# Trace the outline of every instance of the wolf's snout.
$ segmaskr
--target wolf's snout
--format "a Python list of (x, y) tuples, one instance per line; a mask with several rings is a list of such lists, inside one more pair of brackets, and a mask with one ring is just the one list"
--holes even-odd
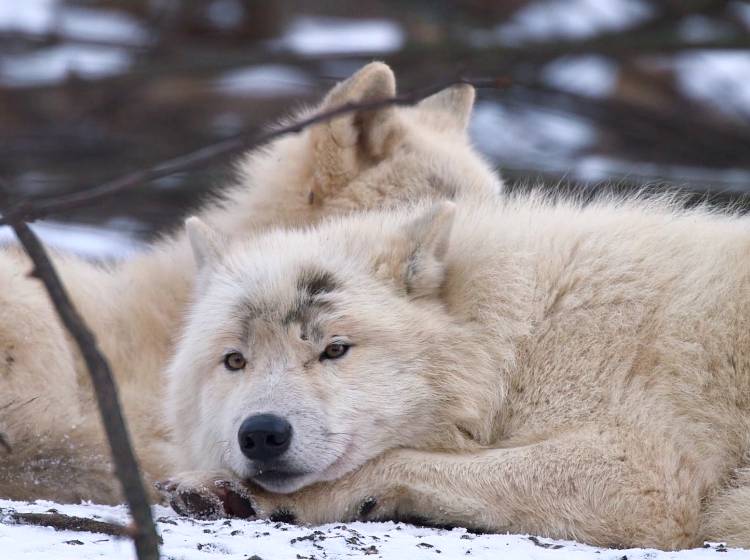
[(241, 451), (248, 459), (263, 461), (269, 460), (280, 456), (289, 448), (292, 437), (292, 427), (287, 420), (272, 414), (262, 414), (251, 416), (245, 419), (238, 430), (238, 438)]

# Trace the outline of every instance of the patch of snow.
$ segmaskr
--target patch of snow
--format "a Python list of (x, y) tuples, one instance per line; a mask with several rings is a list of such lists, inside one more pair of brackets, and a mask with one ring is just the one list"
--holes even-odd
[(147, 40), (147, 33), (144, 27), (134, 18), (123, 13), (109, 10), (78, 8), (66, 8), (60, 12), (56, 30), (66, 37), (99, 40), (119, 41), (125, 44), (140, 44)]
[[(255, 555), (265, 559), (290, 558), (327, 558), (331, 560), (382, 558), (420, 560), (453, 559), (496, 560), (501, 557), (522, 560), (602, 560), (624, 558), (631, 560), (716, 560), (719, 551), (723, 560), (747, 559), (748, 551), (715, 545), (676, 552), (642, 549), (611, 550), (593, 547), (573, 542), (516, 535), (474, 535), (462, 529), (444, 530), (423, 528), (401, 523), (365, 523), (331, 524), (318, 527), (303, 527), (266, 521), (222, 520), (210, 522), (191, 520), (177, 516), (172, 510), (157, 505), (153, 510), (163, 542), (161, 553), (164, 558), (179, 558), (183, 560), (207, 560), (214, 558), (228, 560), (245, 560)], [(19, 560), (97, 559), (102, 558), (128, 560), (136, 558), (130, 540), (100, 534), (55, 530), (51, 528), (12, 524), (7, 519), (0, 523), (0, 547), (4, 558)], [(0, 500), (0, 512), (47, 513), (51, 508), (62, 514), (124, 524), (129, 518), (124, 506), (112, 507), (89, 504), (61, 505), (45, 501), (30, 503)]]
[(339, 54), (355, 52), (374, 53), (388, 53), (398, 50), (404, 44), (404, 32), (397, 23), (383, 19), (355, 19), (324, 17), (301, 16), (293, 20), (278, 43), (281, 47), (303, 55)]
[(561, 90), (598, 98), (607, 97), (613, 92), (616, 84), (618, 69), (617, 64), (610, 59), (599, 55), (583, 55), (585, 56), (564, 57), (547, 64), (542, 71), (542, 79), (547, 83)]
[(711, 105), (720, 110), (730, 114), (750, 115), (750, 57), (750, 52), (738, 50), (734, 51), (694, 51), (678, 54), (673, 61), (678, 84), (684, 93), (693, 98)]
[(485, 154), (504, 165), (510, 162), (513, 166), (526, 165), (539, 170), (559, 169), (567, 164), (572, 156), (594, 143), (596, 139), (596, 131), (589, 123), (572, 116), (525, 106), (509, 107), (492, 102), (479, 102), (475, 108), (470, 126), (470, 133), (475, 145)]
[(496, 36), (503, 43), (516, 44), (528, 41), (538, 41), (558, 38), (579, 39), (590, 37), (606, 31), (623, 30), (651, 17), (654, 10), (643, 0), (608, 0), (604, 2), (600, 0), (538, 0), (526, 5), (513, 14), (509, 21), (497, 27)]
[(119, 41), (128, 44), (137, 44), (147, 39), (146, 29), (134, 18), (118, 11), (63, 6), (59, 0), (24, 0), (20, 1), (6, 0), (0, 3), (0, 29), (38, 34), (53, 32), (72, 38)]
[[(33, 224), (32, 228), (46, 245), (54, 249), (78, 255), (82, 257), (96, 259), (122, 259), (137, 252), (143, 248), (142, 244), (134, 240), (132, 236), (113, 230), (89, 226), (48, 221), (40, 221)], [(0, 231), (0, 246), (15, 242), (15, 237), (9, 226), (1, 226)]]
[(228, 95), (241, 96), (297, 95), (308, 92), (314, 85), (306, 73), (293, 67), (278, 65), (262, 65), (233, 70), (226, 73), (216, 81), (216, 88), (221, 92)]
[(0, 63), (0, 82), (10, 86), (34, 86), (54, 83), (63, 79), (71, 73), (91, 78), (96, 78), (116, 74), (125, 70), (130, 64), (130, 56), (123, 49), (99, 47), (95, 48), (73, 45), (61, 45), (36, 50), (32, 52), (4, 58)]
[(36, 33), (44, 33), (51, 29), (55, 20), (56, 10), (59, 5), (59, 0), (2, 0), (0, 4), (0, 29), (19, 32)]

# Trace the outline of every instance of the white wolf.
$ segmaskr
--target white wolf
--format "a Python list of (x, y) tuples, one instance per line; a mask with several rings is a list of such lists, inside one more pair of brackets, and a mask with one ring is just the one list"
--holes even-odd
[[(500, 181), (471, 148), (465, 133), (474, 99), (473, 88), (462, 86), (448, 89), (410, 108), (391, 108), (350, 114), (282, 139), (247, 156), (241, 165), (239, 183), (201, 213), (205, 220), (231, 236), (278, 226), (313, 224), (324, 216), (396, 204), (400, 201), (428, 198), (450, 198), (464, 191), (488, 192), (500, 189)], [(6, 434), (12, 446), (12, 454), (0, 448), (0, 496), (21, 499), (47, 498), (62, 501), (94, 500), (105, 503), (119, 500), (119, 489), (112, 473), (86, 371), (37, 281), (27, 277), (29, 263), (16, 249), (0, 251), (0, 431)], [(112, 363), (138, 454), (148, 477), (154, 481), (167, 475), (162, 446), (166, 430), (160, 415), (164, 384), (161, 373), (169, 356), (193, 287), (194, 267), (190, 249), (182, 234), (157, 244), (145, 254), (114, 267), (104, 268), (61, 255), (55, 260), (73, 297)], [(331, 91), (318, 109), (395, 95), (395, 81), (392, 71), (382, 63), (372, 63)]]
[(163, 487), (177, 508), (198, 515), (227, 514), (292, 519), (305, 523), (418, 517), (430, 523), (571, 538), (603, 546), (683, 548), (711, 539), (750, 546), (750, 219), (700, 209), (687, 211), (666, 200), (604, 200), (587, 206), (532, 196), (458, 201), (335, 219), (311, 229), (274, 232), (230, 245), (196, 218), (187, 223), (198, 261), (202, 263), (202, 285), (169, 368), (168, 417), (174, 440), (173, 459), (183, 472)]

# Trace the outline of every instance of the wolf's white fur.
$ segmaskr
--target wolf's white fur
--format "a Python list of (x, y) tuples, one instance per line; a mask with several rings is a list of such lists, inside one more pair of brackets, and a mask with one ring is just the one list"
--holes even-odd
[[(533, 196), (504, 198), (467, 197), (450, 203), (349, 216), (301, 231), (276, 231), (206, 254), (197, 243), (196, 252), (205, 264), (205, 280), (171, 364), (167, 404), (178, 466), (187, 471), (182, 487), (198, 487), (218, 476), (233, 477), (250, 492), (258, 516), (285, 511), (308, 523), (415, 516), (435, 523), (572, 538), (604, 546), (682, 548), (710, 539), (750, 547), (750, 462), (750, 219), (698, 209), (684, 210), (667, 199), (604, 200), (587, 205), (549, 201)], [(293, 442), (279, 469), (303, 474), (269, 481), (238, 451), (237, 428), (244, 417), (265, 411), (285, 416), (293, 425)], [(351, 349), (336, 361), (317, 358), (331, 340), (345, 340)], [(221, 363), (226, 351), (241, 351), (248, 361), (244, 371), (229, 371)], [(328, 287), (307, 298), (303, 287), (308, 277), (324, 275)]]
[[(312, 224), (327, 216), (392, 205), (408, 200), (449, 198), (464, 191), (499, 191), (501, 183), (470, 147), (465, 130), (475, 95), (470, 87), (456, 87), (429, 98), (414, 107), (353, 113), (284, 138), (247, 156), (240, 165), (239, 182), (201, 213), (203, 219), (226, 235), (245, 234), (274, 227)], [(19, 251), (12, 249), (0, 252), (0, 432), (7, 434), (14, 451), (9, 455), (0, 448), (0, 496), (21, 499), (47, 498), (61, 501), (94, 500), (108, 503), (119, 499), (119, 488), (113, 477), (86, 371), (37, 281), (27, 277), (29, 262)], [(122, 264), (104, 268), (61, 255), (55, 261), (72, 296), (112, 364), (127, 417), (143, 467), (151, 480), (168, 474), (162, 449), (166, 432), (160, 413), (164, 382), (161, 375), (194, 285), (194, 265), (185, 235), (176, 235), (156, 244), (148, 252)], [(395, 95), (395, 78), (387, 66), (374, 62), (334, 88), (319, 108)]]

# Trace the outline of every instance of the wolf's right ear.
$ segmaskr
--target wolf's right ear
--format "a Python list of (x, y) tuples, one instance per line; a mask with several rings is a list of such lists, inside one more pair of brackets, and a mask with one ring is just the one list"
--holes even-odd
[(455, 215), (455, 203), (444, 201), (434, 205), (420, 216), (405, 225), (376, 263), (377, 274), (396, 282), (408, 297), (414, 299), (434, 296), (438, 294), (443, 283), (445, 272), (445, 258), (447, 253)]
[[(393, 107), (352, 112), (319, 124), (309, 130), (314, 155), (315, 181), (312, 190), (314, 196), (324, 196), (357, 176), (364, 166), (373, 165), (388, 156), (391, 147), (401, 131), (396, 111)], [(374, 62), (365, 66), (349, 78), (335, 86), (326, 96), (319, 109), (324, 112), (350, 103), (362, 103), (394, 97), (396, 93), (395, 75), (385, 63)]]
[(207, 265), (218, 260), (227, 242), (223, 234), (213, 229), (197, 217), (193, 216), (188, 218), (185, 222), (185, 226), (187, 234), (193, 253), (197, 268), (201, 270)]

